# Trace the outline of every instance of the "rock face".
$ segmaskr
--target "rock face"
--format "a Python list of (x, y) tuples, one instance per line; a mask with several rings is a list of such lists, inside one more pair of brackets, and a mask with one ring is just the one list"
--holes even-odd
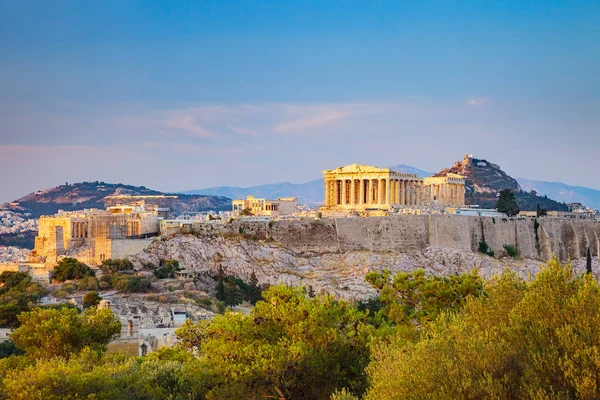
[[(31, 212), (34, 217), (54, 214), (60, 209), (66, 211), (81, 210), (85, 208), (95, 208), (102, 209), (106, 206), (115, 204), (104, 199), (108, 196), (124, 195), (137, 196), (158, 196), (166, 194), (140, 186), (135, 186), (120, 184), (113, 184), (101, 182), (81, 182), (83, 183), (67, 184), (29, 194), (11, 203), (2, 206), (6, 208), (22, 212)], [(152, 204), (155, 200), (159, 206), (167, 206), (176, 212), (189, 211), (230, 210), (231, 200), (225, 197), (201, 195), (177, 195), (178, 199), (162, 199), (146, 200), (146, 204)]]
[[(597, 259), (600, 248), (600, 223), (561, 220), (550, 218), (538, 221), (527, 219), (502, 219), (440, 215), (407, 216), (391, 217), (349, 218), (297, 221), (282, 221), (271, 223), (237, 221), (231, 224), (217, 225), (206, 224), (200, 228), (157, 239), (142, 253), (131, 259), (138, 267), (149, 262), (158, 265), (160, 260), (175, 259), (184, 268), (216, 276), (220, 265), (229, 274), (248, 280), (253, 272), (263, 284), (285, 283), (292, 285), (311, 285), (318, 292), (328, 292), (344, 298), (360, 298), (375, 292), (364, 283), (364, 276), (372, 270), (409, 271), (421, 266), (434, 275), (466, 272), (476, 269), (486, 278), (509, 268), (524, 276), (536, 272), (540, 264), (555, 254), (563, 260), (574, 260), (577, 267), (582, 271), (588, 246), (594, 256), (594, 269), (598, 270)], [(485, 240), (498, 257), (504, 253), (504, 245), (516, 246), (523, 259), (493, 258), (477, 253), (478, 243)]]
[[(376, 293), (364, 280), (365, 275), (372, 270), (411, 271), (420, 267), (433, 274), (442, 275), (461, 273), (476, 270), (484, 277), (488, 278), (499, 273), (508, 268), (525, 278), (539, 269), (541, 262), (529, 259), (516, 260), (511, 258), (498, 259), (468, 251), (430, 246), (421, 251), (406, 252), (390, 251), (353, 251), (317, 253), (313, 252), (297, 252), (280, 245), (263, 241), (204, 236), (198, 237), (191, 235), (178, 235), (168, 239), (164, 238), (155, 241), (144, 253), (132, 258), (133, 262), (139, 266), (144, 262), (158, 263), (162, 259), (176, 259), (183, 268), (216, 276), (221, 265), (226, 273), (234, 275), (247, 281), (253, 272), (261, 284), (311, 285), (316, 293), (330, 293), (340, 298), (357, 299)], [(574, 265), (579, 272), (584, 272), (586, 259), (582, 258), (575, 261)], [(593, 270), (600, 268), (598, 261), (594, 257)], [(211, 286), (205, 290), (213, 290)]]
[(466, 177), (465, 187), (467, 204), (475, 204), (479, 205), (483, 208), (495, 208), (497, 199), (496, 194), (503, 189), (511, 189), (515, 194), (517, 202), (521, 210), (535, 210), (538, 203), (544, 208), (550, 211), (568, 211), (568, 207), (564, 203), (560, 203), (546, 197), (538, 196), (534, 194), (523, 191), (517, 180), (511, 177), (502, 170), (498, 165), (483, 159), (479, 159), (475, 158), (470, 155), (466, 155), (463, 160), (455, 162), (452, 167), (444, 169), (434, 176), (445, 176), (449, 173), (453, 173), (462, 175)]

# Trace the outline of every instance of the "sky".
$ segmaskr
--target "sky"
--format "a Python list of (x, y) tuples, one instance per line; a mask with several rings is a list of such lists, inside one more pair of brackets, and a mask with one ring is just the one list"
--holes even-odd
[(468, 153), (500, 165), (511, 176), (600, 188), (600, 1), (376, 1), (268, 1), (0, 0), (0, 201), (10, 201), (31, 192), (70, 182), (99, 181), (127, 183), (165, 191), (183, 191), (223, 185), (243, 187), (283, 181), (301, 183), (319, 178), (323, 170), (353, 163), (381, 166), (405, 164), (433, 172), (448, 166)]

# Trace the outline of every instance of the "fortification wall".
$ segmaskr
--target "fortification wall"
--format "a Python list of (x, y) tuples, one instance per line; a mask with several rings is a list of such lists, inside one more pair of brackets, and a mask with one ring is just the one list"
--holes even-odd
[(589, 246), (592, 255), (597, 256), (600, 251), (600, 221), (564, 220), (555, 218), (523, 219), (444, 215), (398, 215), (393, 216), (362, 218), (328, 218), (316, 220), (249, 221), (240, 219), (228, 224), (199, 224), (183, 228), (178, 232), (198, 235), (222, 235), (228, 237), (242, 237), (272, 241), (296, 252), (326, 253), (352, 250), (409, 252), (422, 250), (429, 246), (477, 252), (481, 241), (485, 241), (497, 255), (503, 254), (505, 245), (515, 246), (522, 257), (543, 260), (549, 259), (553, 253), (563, 260), (584, 257)]

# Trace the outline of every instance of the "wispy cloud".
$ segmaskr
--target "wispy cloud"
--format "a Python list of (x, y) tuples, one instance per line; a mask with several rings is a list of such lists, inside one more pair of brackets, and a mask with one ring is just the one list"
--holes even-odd
[(472, 98), (474, 99), (470, 99), (467, 101), (467, 105), (474, 107), (476, 107), (484, 105), (488, 103), (489, 103), (490, 99), (488, 98)]
[(195, 118), (192, 116), (185, 116), (176, 119), (168, 120), (167, 125), (168, 127), (180, 129), (185, 131), (192, 135), (200, 138), (209, 139), (213, 139), (218, 136), (214, 133), (208, 131), (201, 126), (195, 122)]

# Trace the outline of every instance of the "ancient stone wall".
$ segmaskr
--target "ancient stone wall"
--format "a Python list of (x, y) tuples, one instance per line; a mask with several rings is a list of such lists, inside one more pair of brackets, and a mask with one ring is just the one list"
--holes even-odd
[(182, 228), (179, 232), (193, 234), (197, 236), (215, 235), (272, 241), (296, 252), (329, 253), (343, 251), (384, 251), (411, 252), (424, 249), (429, 246), (477, 252), (480, 242), (484, 241), (497, 256), (503, 254), (505, 245), (515, 246), (522, 257), (546, 261), (553, 253), (563, 260), (583, 258), (589, 246), (592, 255), (597, 256), (600, 250), (600, 221), (563, 220), (554, 218), (524, 219), (445, 215), (396, 215), (394, 216), (362, 218), (327, 218), (315, 220), (248, 221), (240, 219), (228, 224), (197, 224), (189, 228)]

